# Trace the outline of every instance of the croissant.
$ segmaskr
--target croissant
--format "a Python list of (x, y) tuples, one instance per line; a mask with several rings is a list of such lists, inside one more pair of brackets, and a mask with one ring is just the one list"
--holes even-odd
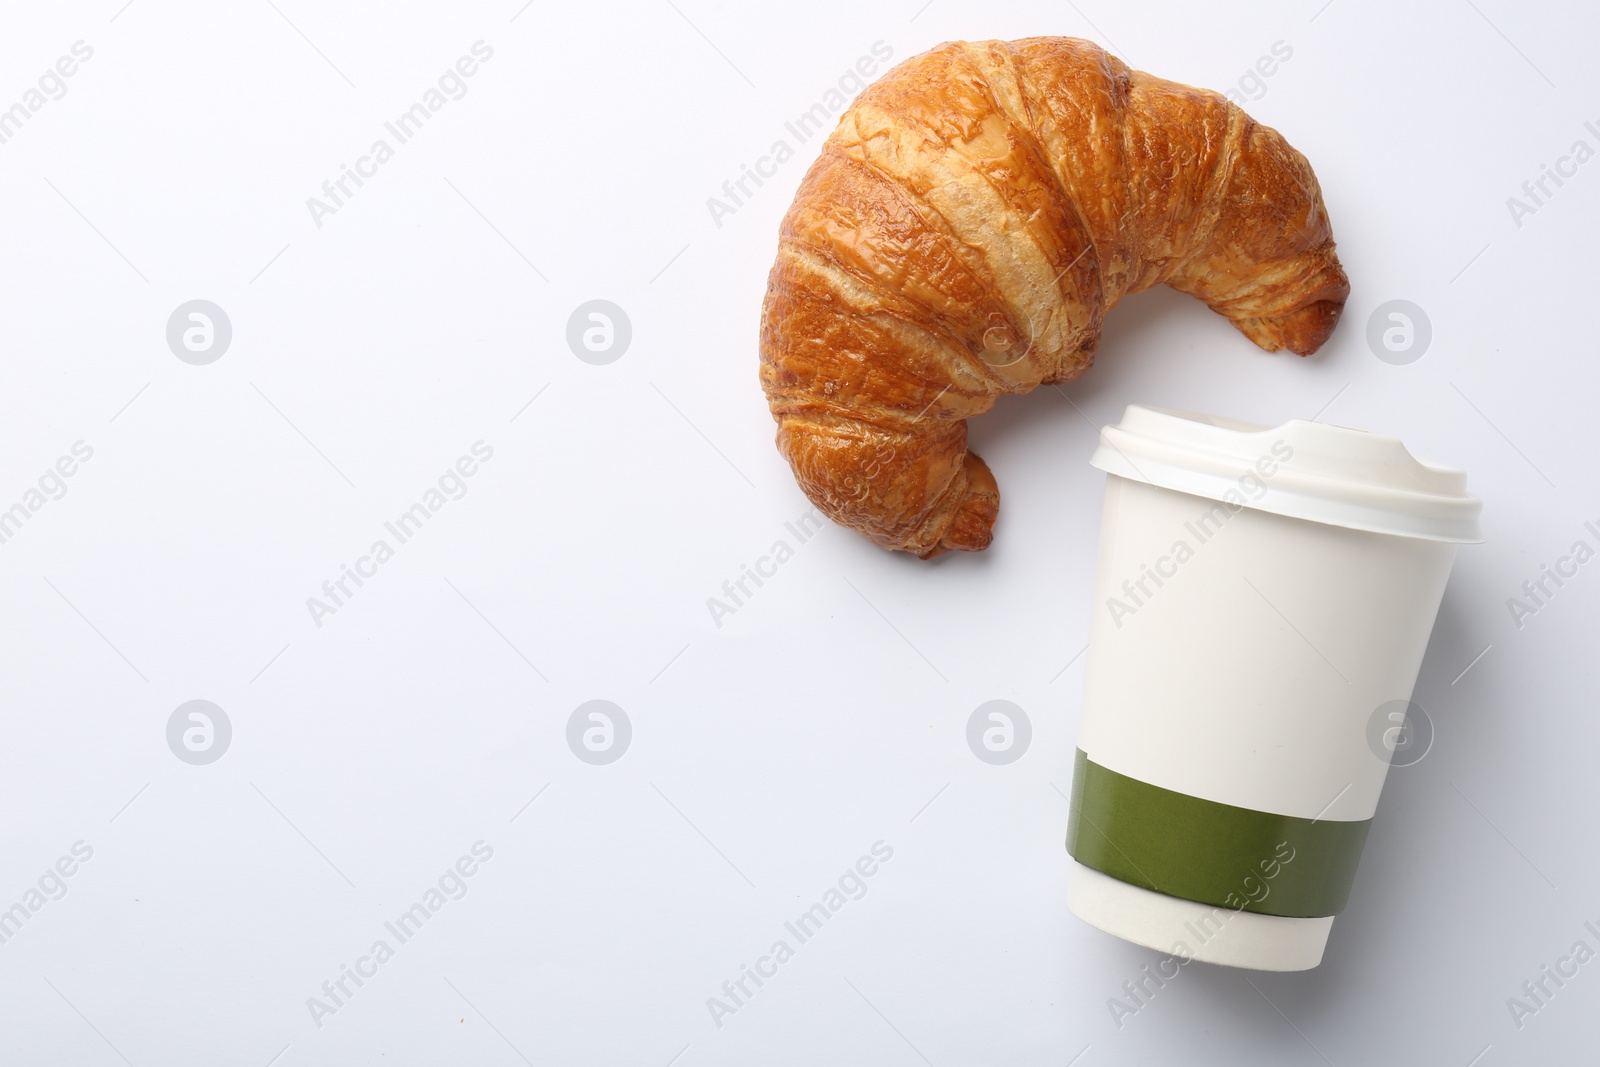
[(999, 395), (1072, 380), (1089, 368), (1101, 334), (1102, 316), (1124, 296), (1162, 283), (1200, 299), (1263, 349), (1308, 355), (1329, 338), (1349, 294), (1316, 178), (1302, 154), (1220, 95), (1133, 71), (1093, 42), (1046, 36), (1007, 42), (949, 43), (901, 63), (868, 88), (842, 116), (786, 214), (763, 308), (760, 377), (777, 425), (777, 443), (806, 495), (824, 513), (886, 548), (929, 556), (989, 546), (1000, 500), (986, 463), (967, 449), (967, 419), (990, 410)]

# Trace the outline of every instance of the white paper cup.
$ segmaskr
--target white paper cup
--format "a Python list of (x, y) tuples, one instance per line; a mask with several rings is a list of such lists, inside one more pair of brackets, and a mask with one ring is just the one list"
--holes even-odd
[(1466, 493), (1464, 473), (1418, 462), (1396, 439), (1299, 419), (1274, 427), (1131, 405), (1120, 424), (1106, 428), (1092, 463), (1108, 473), (1068, 842), (1074, 862), (1067, 903), (1080, 919), (1127, 940), (1186, 958), (1265, 970), (1301, 970), (1320, 963), (1334, 915), (1342, 909), (1389, 764), (1393, 733), (1375, 747), (1369, 726), (1380, 709), (1409, 701), (1458, 544), (1478, 541), (1479, 502)]

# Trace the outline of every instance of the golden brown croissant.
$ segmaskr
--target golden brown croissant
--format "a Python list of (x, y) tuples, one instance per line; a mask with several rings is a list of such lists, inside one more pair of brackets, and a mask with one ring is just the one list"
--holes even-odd
[(784, 220), (763, 311), (760, 376), (778, 426), (777, 441), (807, 496), (829, 516), (885, 547), (921, 554), (987, 548), (998, 507), (997, 484), (983, 461), (967, 451), (966, 418), (990, 410), (997, 396), (1074, 379), (1090, 366), (1104, 315), (1122, 296), (1163, 283), (1201, 299), (1263, 349), (1310, 354), (1330, 336), (1348, 294), (1316, 178), (1303, 155), (1220, 95), (1136, 72), (1091, 42), (1069, 37), (947, 44), (898, 65), (859, 97), (826, 142)]

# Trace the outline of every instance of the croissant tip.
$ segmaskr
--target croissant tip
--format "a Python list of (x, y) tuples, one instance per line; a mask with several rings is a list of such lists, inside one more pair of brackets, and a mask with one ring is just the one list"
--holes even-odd
[(1292, 315), (1285, 334), (1286, 346), (1291, 352), (1301, 356), (1308, 356), (1319, 350), (1332, 334), (1342, 314), (1345, 302), (1342, 298), (1336, 300), (1320, 300)]
[(1318, 351), (1333, 333), (1341, 316), (1345, 301), (1341, 298), (1318, 300), (1279, 316), (1241, 319), (1235, 325), (1259, 347), (1270, 352), (1286, 350), (1304, 358)]
[(993, 541), (993, 528), (998, 514), (999, 492), (994, 476), (981, 458), (969, 452), (964, 459), (963, 470), (965, 477), (961, 501), (947, 529), (932, 550), (921, 558), (929, 558), (946, 550), (975, 552), (987, 549)]

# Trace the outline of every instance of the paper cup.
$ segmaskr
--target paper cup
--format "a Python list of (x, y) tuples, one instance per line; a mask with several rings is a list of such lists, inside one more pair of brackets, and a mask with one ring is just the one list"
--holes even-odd
[(1299, 419), (1274, 428), (1181, 412), (1130, 405), (1121, 423), (1105, 429), (1092, 463), (1108, 473), (1067, 845), (1074, 862), (1067, 901), (1074, 914), (1104, 931), (1180, 957), (1263, 970), (1305, 970), (1320, 963), (1334, 917), (1344, 905), (1393, 750), (1396, 729), (1371, 730), (1376, 715), (1409, 701), (1458, 544), (1478, 541), (1479, 502), (1466, 493), (1464, 473), (1419, 462), (1395, 439)]

